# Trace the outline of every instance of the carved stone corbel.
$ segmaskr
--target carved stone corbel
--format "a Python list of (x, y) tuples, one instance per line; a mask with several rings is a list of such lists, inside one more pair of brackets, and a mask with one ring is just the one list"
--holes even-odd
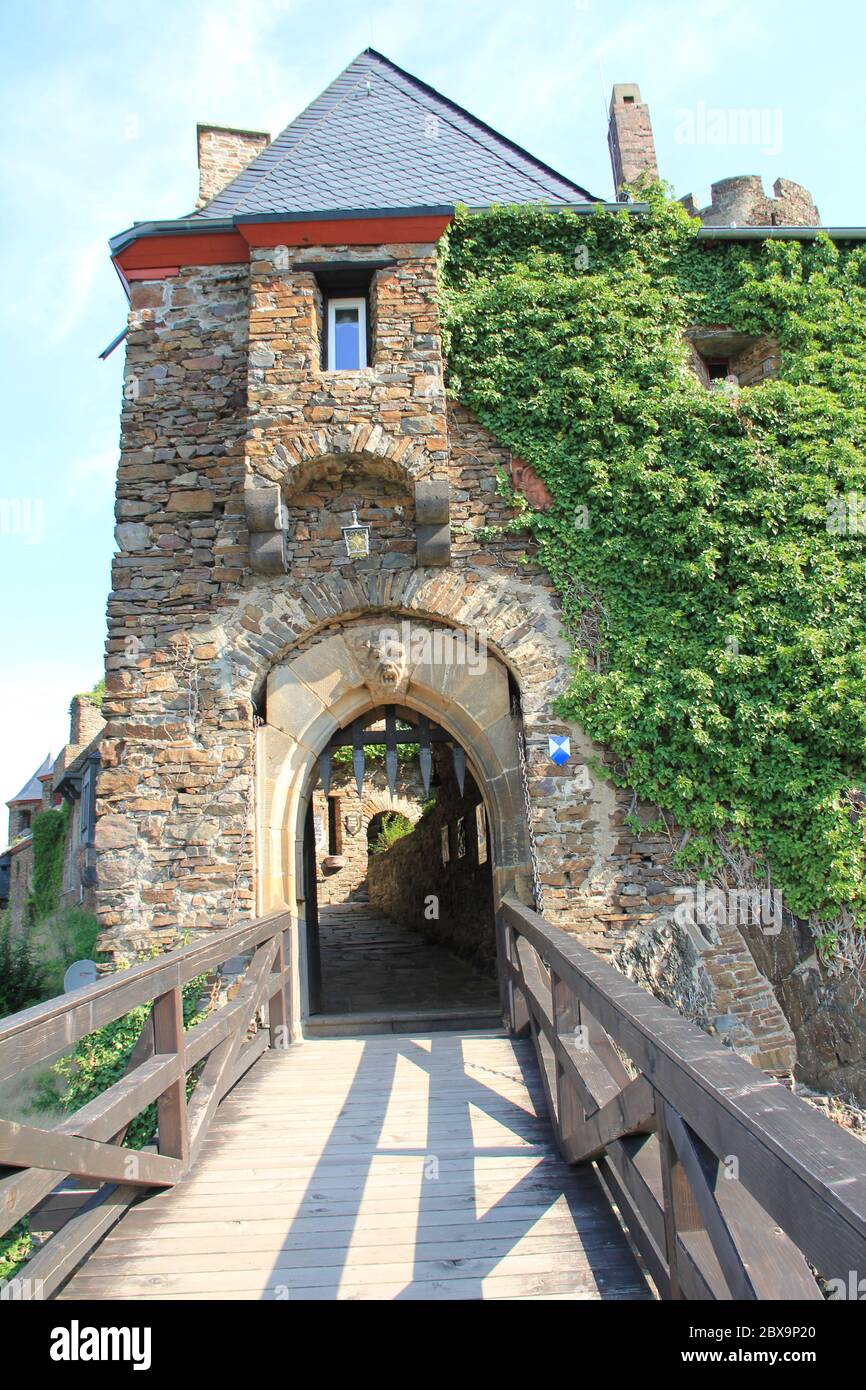
[(286, 540), (286, 514), (279, 485), (267, 485), (259, 487), (246, 486), (244, 493), (245, 512), (250, 544), (250, 566), (254, 573), (271, 576), (286, 573), (288, 566)]

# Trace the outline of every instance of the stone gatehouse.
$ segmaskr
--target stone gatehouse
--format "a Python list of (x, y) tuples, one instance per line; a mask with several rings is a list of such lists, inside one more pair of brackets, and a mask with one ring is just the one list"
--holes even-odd
[[(127, 953), (288, 904), (298, 916), (297, 1027), (305, 1015), (303, 964), (313, 891), (307, 869), (311, 797), (321, 797), (321, 758), (334, 737), (396, 709), (401, 720), (459, 747), (485, 807), (493, 899), (511, 891), (615, 960), (633, 956), (650, 984), (678, 997), (652, 952), (653, 937), (676, 904), (669, 838), (634, 830), (632, 798), (590, 769), (606, 755), (553, 709), (569, 678), (571, 656), (550, 578), (533, 560), (526, 535), (509, 534), (490, 545), (480, 533), (512, 516), (495, 485), (501, 471), (529, 495), (540, 481), (445, 391), (436, 246), (457, 204), (534, 203), (589, 209), (597, 200), (369, 49), (273, 142), (263, 133), (200, 127), (201, 197), (196, 212), (170, 222), (140, 223), (112, 240), (112, 253), (130, 298), (104, 712), (96, 831), (102, 947)], [(736, 933), (696, 948), (681, 970), (696, 1014), (769, 1069), (791, 1069), (793, 1037), (742, 936)], [(614, 168), (656, 164), (646, 109), (615, 90), (610, 118)], [(554, 737), (571, 740), (562, 766), (550, 757)]]

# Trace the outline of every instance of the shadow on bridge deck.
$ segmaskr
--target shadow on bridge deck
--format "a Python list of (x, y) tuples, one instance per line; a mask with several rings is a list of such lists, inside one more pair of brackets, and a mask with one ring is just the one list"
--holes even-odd
[(196, 1168), (171, 1191), (144, 1200), (129, 1212), (69, 1283), (61, 1298), (318, 1300), (641, 1299), (652, 1297), (592, 1167), (568, 1168), (555, 1150), (531, 1045), (498, 1034), (321, 1039), (263, 1056), (221, 1106)]

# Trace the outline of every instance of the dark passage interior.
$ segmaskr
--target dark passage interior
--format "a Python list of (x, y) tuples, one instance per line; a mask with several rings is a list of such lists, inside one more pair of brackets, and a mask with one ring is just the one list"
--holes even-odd
[(408, 710), (388, 706), (336, 735), (325, 755), (320, 785), (314, 794), (308, 826), (308, 878), (315, 876), (317, 910), (308, 934), (310, 1006), (305, 1032), (403, 1031), (406, 1026), (488, 1028), (500, 1024), (489, 835), (482, 795), (466, 765), (464, 750), (441, 729)]

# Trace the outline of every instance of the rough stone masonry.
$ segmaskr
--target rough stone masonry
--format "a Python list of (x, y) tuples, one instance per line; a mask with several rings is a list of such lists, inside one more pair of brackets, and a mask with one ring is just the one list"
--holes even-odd
[[(530, 860), (523, 804), (509, 801), (515, 831), (509, 882), (528, 902), (538, 893), (547, 916), (687, 1008), (767, 1068), (786, 1070), (793, 1064), (793, 1036), (740, 933), (704, 944), (672, 982), (658, 966), (659, 942), (669, 928), (682, 876), (672, 871), (672, 835), (635, 831), (635, 815), (649, 825), (652, 815), (588, 766), (605, 754), (553, 711), (569, 677), (571, 655), (550, 578), (537, 564), (526, 534), (483, 540), (478, 533), (511, 517), (495, 486), (499, 469), (544, 503), (541, 482), (445, 391), (435, 242), (417, 239), (310, 237), (291, 246), (259, 229), (246, 257), (149, 269), (144, 251), (132, 278), (116, 512), (118, 546), (108, 607), (105, 726), (97, 804), (98, 896), (102, 948), (122, 958), (253, 914), (263, 900), (263, 849), (256, 788), (281, 770), (261, 767), (273, 676), (294, 662), (313, 674), (292, 678), (293, 699), (335, 709), (346, 673), (321, 665), (330, 637), (404, 620), (479, 634), (511, 692), (513, 732), (524, 738)], [(369, 364), (353, 372), (326, 367), (327, 285), (337, 276), (367, 286)], [(262, 134), (202, 127), (202, 198), (212, 195), (268, 142)], [(355, 520), (369, 529), (369, 555), (349, 560), (342, 531)], [(293, 861), (295, 827), (268, 831), (286, 866)], [(549, 736), (568, 735), (573, 756), (560, 768), (549, 757)], [(651, 131), (639, 126), (635, 159), (654, 160)], [(638, 89), (615, 89), (636, 98), (611, 129), (642, 117)], [(511, 753), (502, 765), (504, 778), (520, 775)], [(437, 686), (447, 723), (448, 681)], [(264, 898), (280, 899), (274, 882)]]

